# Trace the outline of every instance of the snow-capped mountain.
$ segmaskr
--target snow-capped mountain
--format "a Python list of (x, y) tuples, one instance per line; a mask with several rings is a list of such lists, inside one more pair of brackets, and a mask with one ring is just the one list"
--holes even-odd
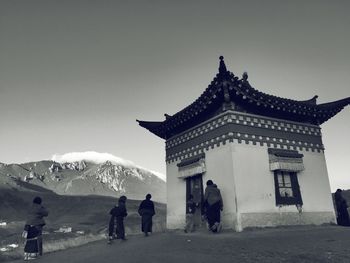
[(108, 157), (112, 160), (107, 160), (99, 156), (99, 160), (88, 158), (82, 158), (88, 155), (79, 154), (72, 158), (67, 158), (64, 155), (59, 157), (56, 155), (53, 161), (44, 161), (21, 164), (4, 164), (0, 166), (0, 177), (6, 177), (15, 180), (25, 181), (31, 184), (37, 185), (53, 191), (59, 194), (68, 195), (100, 195), (117, 197), (123, 194), (127, 195), (129, 199), (143, 199), (147, 193), (151, 193), (155, 201), (165, 202), (165, 182), (152, 172), (120, 158), (119, 159)]
[(75, 164), (83, 162), (88, 162), (96, 164), (100, 164), (108, 162), (125, 167), (134, 168), (138, 168), (150, 172), (165, 181), (165, 175), (158, 172), (152, 171), (137, 165), (131, 161), (113, 155), (108, 153), (101, 153), (93, 151), (87, 151), (83, 152), (72, 152), (61, 155), (57, 154), (54, 154), (51, 159), (55, 162), (63, 164), (64, 163), (75, 163)]

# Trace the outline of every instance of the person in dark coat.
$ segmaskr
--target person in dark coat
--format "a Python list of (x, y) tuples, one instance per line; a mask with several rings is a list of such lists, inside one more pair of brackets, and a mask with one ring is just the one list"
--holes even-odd
[(126, 204), (127, 197), (125, 196), (121, 196), (118, 201), (118, 205), (111, 209), (110, 212), (111, 217), (109, 223), (109, 236), (108, 241), (109, 245), (111, 243), (113, 239), (118, 238), (116, 239), (126, 240), (125, 235), (124, 219), (127, 215)]
[(221, 195), (220, 190), (218, 189), (216, 184), (214, 184), (212, 180), (208, 180), (206, 184), (207, 186), (205, 190), (204, 201), (206, 205), (206, 215), (209, 227), (209, 229), (213, 232), (220, 232), (222, 228), (222, 226), (220, 218), (220, 213), (223, 209), (223, 203)]
[(336, 206), (337, 214), (337, 221), (338, 225), (346, 226), (350, 226), (350, 222), (349, 215), (347, 210), (348, 206), (346, 201), (342, 195), (342, 190), (338, 188), (334, 195), (335, 202)]
[(152, 218), (155, 214), (154, 204), (152, 200), (151, 202), (151, 194), (148, 194), (147, 193), (145, 201), (144, 199), (139, 206), (138, 212), (141, 217), (141, 229), (145, 236), (147, 236), (149, 235), (147, 234), (152, 232), (152, 227), (153, 221), (152, 223)]
[(24, 230), (22, 234), (26, 239), (24, 250), (24, 260), (28, 260), (35, 259), (39, 256), (42, 256), (43, 250), (42, 231), (43, 227), (46, 223), (45, 222), (44, 217), (48, 216), (48, 212), (42, 204), (42, 199), (39, 197), (34, 197), (32, 205), (28, 212), (28, 216), (25, 225)]

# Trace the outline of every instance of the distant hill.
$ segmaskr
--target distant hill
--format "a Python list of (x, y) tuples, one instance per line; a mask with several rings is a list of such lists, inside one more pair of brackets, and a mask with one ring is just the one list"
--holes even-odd
[[(46, 224), (44, 229), (47, 234), (45, 237), (45, 243), (50, 242), (51, 247), (59, 247), (62, 240), (73, 239), (80, 236), (77, 231), (83, 232), (84, 236), (82, 240), (88, 240), (91, 236), (95, 236), (108, 233), (106, 231), (110, 217), (109, 212), (117, 203), (117, 198), (106, 196), (75, 196), (59, 195), (43, 187), (6, 176), (1, 178), (3, 183), (0, 186), (0, 221), (7, 222), (8, 227), (0, 227), (0, 245), (13, 244), (21, 244), (23, 240), (20, 238), (28, 212), (34, 197), (38, 196), (42, 197), (43, 204), (49, 212), (49, 216), (45, 218)], [(137, 211), (141, 200), (128, 199), (126, 204), (128, 215), (125, 221), (126, 234), (140, 233), (140, 217)], [(165, 204), (155, 202), (155, 206), (156, 214), (153, 218), (153, 230), (156, 232), (165, 230), (166, 207)], [(3, 260), (14, 259), (22, 256), (23, 245), (8, 257), (4, 254), (0, 253), (0, 263)], [(72, 233), (64, 234), (55, 232), (62, 227), (72, 227)]]
[[(90, 224), (96, 227), (90, 231), (97, 232), (106, 227), (109, 217), (109, 211), (117, 202), (117, 198), (102, 196), (69, 196), (59, 195), (47, 189), (29, 183), (18, 181), (14, 181), (0, 186), (0, 219), (8, 222), (13, 221), (21, 221), (26, 219), (28, 210), (35, 196), (40, 196), (43, 200), (43, 204), (49, 211), (49, 217), (46, 219), (48, 227), (59, 226), (66, 224), (75, 226), (80, 225), (80, 228), (89, 227)], [(139, 200), (130, 200), (126, 201), (129, 214), (128, 221), (135, 221), (136, 226), (139, 222), (139, 217), (137, 213), (137, 208), (140, 202)], [(165, 219), (165, 206), (156, 202), (156, 209), (161, 220)]]
[(0, 164), (0, 187), (10, 187), (13, 189), (20, 189), (25, 182), (27, 188), (39, 186), (43, 189), (49, 190), (57, 194), (64, 195), (95, 195), (116, 197), (122, 195), (126, 195), (131, 199), (142, 200), (147, 193), (151, 193), (154, 200), (165, 203), (166, 197), (166, 189), (165, 182), (152, 172), (136, 166), (119, 164), (108, 161), (101, 163), (88, 162), (81, 160), (82, 161), (61, 163), (50, 161), (31, 162), (22, 164)]

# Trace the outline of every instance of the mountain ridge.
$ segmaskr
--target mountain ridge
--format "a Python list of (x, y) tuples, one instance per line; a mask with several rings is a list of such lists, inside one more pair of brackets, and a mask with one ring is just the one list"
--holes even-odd
[[(151, 171), (136, 166), (125, 166), (121, 164), (114, 164), (110, 161), (96, 164), (91, 162), (82, 161), (69, 163), (70, 162), (60, 163), (54, 161), (44, 160), (45, 161), (32, 162), (17, 164), (0, 164), (0, 178), (10, 178), (29, 183), (33, 185), (37, 185), (61, 195), (90, 195), (111, 196), (116, 197), (124, 194), (133, 199), (143, 199), (147, 193), (151, 193), (155, 200), (161, 202), (165, 202), (165, 182)], [(2, 179), (0, 184), (6, 180)]]

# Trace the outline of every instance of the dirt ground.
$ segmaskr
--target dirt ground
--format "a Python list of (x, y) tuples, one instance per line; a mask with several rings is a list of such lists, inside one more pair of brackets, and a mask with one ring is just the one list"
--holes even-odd
[[(149, 237), (139, 235), (129, 236), (127, 241), (116, 240), (112, 245), (107, 245), (105, 241), (94, 242), (81, 247), (46, 254), (37, 262), (50, 262), (54, 263), (65, 262), (82, 262), (86, 263), (93, 262), (112, 262), (135, 263), (139, 262), (162, 263), (171, 263), (242, 262), (264, 262), (268, 263), (283, 262), (315, 262), (319, 263), (326, 262), (350, 262), (350, 228), (335, 226), (300, 226), (296, 227), (257, 229), (238, 233), (230, 231), (224, 231), (218, 235), (204, 231), (188, 234), (178, 231), (163, 233), (157, 233)], [(24, 262), (21, 260), (13, 262)]]

